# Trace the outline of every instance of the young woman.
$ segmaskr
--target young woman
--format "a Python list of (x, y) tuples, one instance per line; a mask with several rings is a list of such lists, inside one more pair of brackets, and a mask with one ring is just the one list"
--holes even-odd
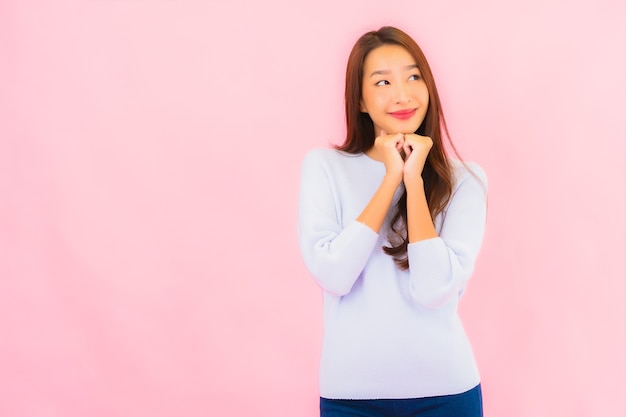
[(471, 348), (457, 313), (459, 299), (471, 275), (483, 236), (486, 214), (486, 176), (478, 165), (460, 162), (447, 156), (442, 137), (447, 130), (433, 76), (422, 50), (407, 34), (392, 26), (362, 35), (353, 48), (347, 64), (345, 100), (348, 138), (336, 149), (316, 149), (308, 153), (303, 161), (299, 205), (299, 243), (306, 266), (323, 291), (324, 309), (324, 336), (320, 369), (321, 416), (326, 417), (353, 416), (483, 416), (479, 375)]

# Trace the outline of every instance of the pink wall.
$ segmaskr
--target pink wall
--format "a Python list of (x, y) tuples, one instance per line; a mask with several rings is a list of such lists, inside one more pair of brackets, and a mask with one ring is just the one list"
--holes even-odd
[(316, 416), (316, 373), (321, 333), (321, 297), (302, 265), (295, 239), (295, 215), (300, 160), (306, 150), (340, 140), (343, 134), (342, 93), (343, 73), (349, 49), (360, 33), (387, 23), (403, 27), (421, 43), (437, 76), (453, 136), (467, 159), (480, 162), (490, 176), (490, 215), (484, 250), (461, 310), (482, 371), (487, 416), (621, 416), (625, 410), (625, 218), (626, 10), (622, 0), (553, 0), (511, 2), (320, 0), (313, 2), (186, 0), (96, 0), (43, 2), (7, 0), (0, 2), (0, 416), (56, 416)]

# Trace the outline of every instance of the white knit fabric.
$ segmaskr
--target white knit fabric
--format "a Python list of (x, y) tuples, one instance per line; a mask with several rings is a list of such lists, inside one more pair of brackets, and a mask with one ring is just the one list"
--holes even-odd
[[(384, 165), (363, 154), (353, 155), (331, 149), (314, 149), (307, 154), (302, 164), (298, 224), (299, 244), (305, 264), (313, 277), (323, 291), (324, 309), (324, 335), (320, 368), (320, 393), (322, 397), (336, 399), (416, 398), (461, 393), (479, 384), (479, 376), (471, 348), (457, 313), (458, 300), (470, 277), (482, 241), (486, 215), (486, 175), (477, 164), (467, 164), (475, 176), (457, 161), (452, 161), (455, 172), (454, 190), (446, 211), (435, 222), (439, 237), (410, 244), (408, 250), (410, 269), (402, 272), (382, 248), (387, 242), (391, 209), (380, 234), (355, 220), (367, 204), (379, 186), (385, 173)], [(396, 193), (394, 204), (404, 191), (401, 185)]]

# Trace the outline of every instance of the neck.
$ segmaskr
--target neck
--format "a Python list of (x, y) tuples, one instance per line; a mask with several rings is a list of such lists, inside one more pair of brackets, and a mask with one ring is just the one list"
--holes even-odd
[(383, 158), (378, 149), (375, 148), (375, 146), (373, 146), (366, 151), (365, 150), (365, 154), (372, 159), (376, 161), (383, 162)]

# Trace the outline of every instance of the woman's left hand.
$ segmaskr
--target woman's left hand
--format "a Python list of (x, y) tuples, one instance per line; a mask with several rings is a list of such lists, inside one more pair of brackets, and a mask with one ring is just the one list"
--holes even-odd
[(403, 148), (406, 157), (404, 165), (403, 175), (405, 186), (407, 186), (417, 181), (423, 181), (421, 176), (426, 159), (432, 147), (433, 143), (431, 138), (426, 136), (422, 136), (415, 134), (405, 134)]

